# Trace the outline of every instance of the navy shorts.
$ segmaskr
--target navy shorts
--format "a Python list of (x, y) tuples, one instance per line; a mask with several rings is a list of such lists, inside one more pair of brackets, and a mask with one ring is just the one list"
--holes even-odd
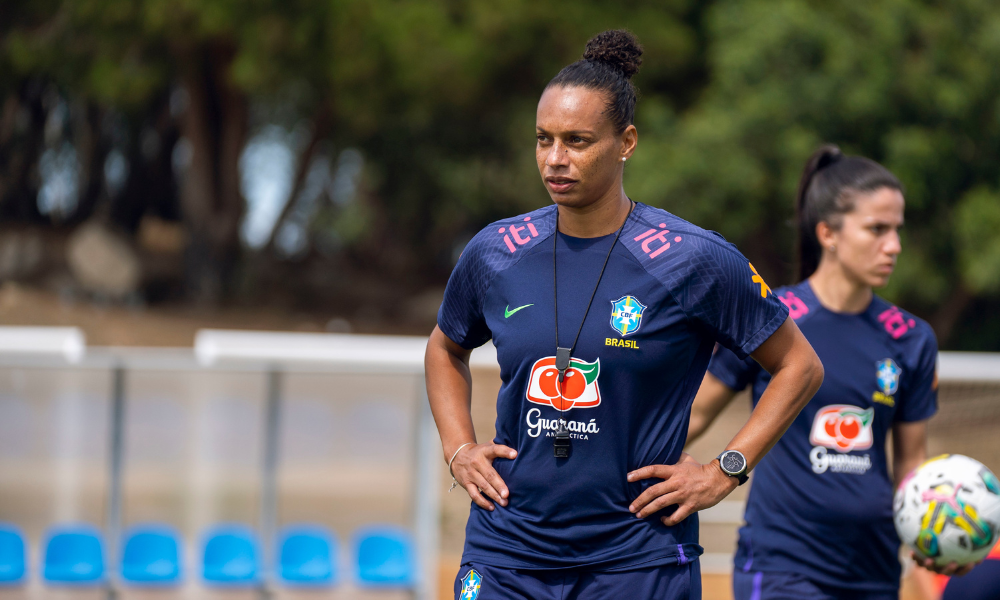
[(801, 575), (791, 573), (736, 570), (733, 575), (733, 588), (735, 600), (898, 600), (898, 592), (872, 591), (833, 587), (817, 583)]
[(965, 576), (950, 578), (943, 593), (942, 600), (994, 600), (1000, 596), (1000, 560), (990, 559), (975, 567)]
[(695, 560), (688, 563), (609, 572), (577, 570), (546, 571), (542, 570), (521, 570), (490, 567), (477, 562), (464, 563), (455, 579), (455, 600), (603, 600), (614, 599), (701, 600), (700, 562)]

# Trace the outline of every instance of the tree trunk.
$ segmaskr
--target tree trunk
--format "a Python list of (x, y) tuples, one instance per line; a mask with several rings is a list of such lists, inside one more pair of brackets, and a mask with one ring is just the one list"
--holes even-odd
[(181, 121), (181, 130), (190, 147), (190, 159), (184, 173), (180, 193), (181, 212), (189, 235), (186, 272), (190, 290), (199, 301), (213, 303), (221, 300), (230, 286), (234, 266), (239, 253), (239, 227), (245, 204), (240, 189), (238, 161), (246, 139), (248, 111), (245, 95), (230, 84), (229, 69), (235, 53), (231, 45), (213, 44), (199, 50), (187, 63), (188, 69), (182, 78), (188, 104)]
[(946, 346), (962, 314), (974, 298), (960, 281), (953, 289), (952, 293), (931, 319), (930, 323), (938, 338), (939, 346)]
[(89, 219), (94, 213), (102, 199), (106, 199), (104, 175), (104, 168), (111, 146), (108, 136), (102, 135), (102, 122), (105, 112), (93, 104), (88, 103), (84, 107), (75, 128), (76, 145), (78, 161), (81, 168), (81, 182), (77, 207), (67, 220), (68, 224), (79, 224)]
[[(27, 223), (47, 223), (48, 219), (40, 213), (37, 202), (40, 180), (38, 174), (38, 162), (44, 147), (43, 135), (46, 113), (42, 100), (44, 85), (41, 80), (30, 79), (22, 83), (18, 92), (7, 99), (3, 108), (3, 138), (0, 142), (0, 220)], [(28, 120), (19, 127), (17, 122), (25, 116)]]
[(330, 112), (328, 102), (321, 100), (313, 119), (309, 142), (301, 152), (298, 160), (291, 190), (288, 199), (279, 216), (276, 220), (264, 248), (265, 252), (273, 250), (275, 238), (283, 222), (294, 208), (298, 197), (301, 192), (310, 168), (320, 143), (326, 135), (330, 125)]
[(129, 171), (124, 187), (111, 203), (111, 220), (119, 227), (132, 233), (137, 232), (142, 218), (147, 215), (175, 222), (180, 219), (179, 194), (172, 164), (172, 153), (180, 135), (177, 122), (171, 117), (169, 105), (169, 90), (164, 90), (163, 94), (154, 101), (145, 113), (132, 124), (128, 146), (125, 150)]

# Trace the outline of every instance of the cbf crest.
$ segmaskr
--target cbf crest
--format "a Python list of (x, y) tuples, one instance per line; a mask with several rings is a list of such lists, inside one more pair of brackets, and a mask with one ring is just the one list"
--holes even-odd
[(478, 598), (482, 581), (482, 577), (475, 569), (471, 569), (462, 580), (462, 589), (458, 600), (475, 600)]
[(613, 305), (610, 324), (612, 328), (624, 337), (633, 333), (639, 329), (643, 313), (646, 307), (633, 296), (627, 295), (615, 301), (611, 301)]
[(877, 383), (882, 392), (887, 395), (894, 395), (898, 389), (899, 379), (902, 371), (891, 358), (886, 358), (876, 363), (877, 369)]

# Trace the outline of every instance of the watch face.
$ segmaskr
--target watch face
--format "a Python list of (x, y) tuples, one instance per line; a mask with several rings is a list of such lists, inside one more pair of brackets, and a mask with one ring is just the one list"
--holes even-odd
[(728, 451), (722, 455), (720, 462), (724, 471), (731, 474), (737, 474), (742, 472), (745, 468), (745, 460), (740, 453), (733, 451)]

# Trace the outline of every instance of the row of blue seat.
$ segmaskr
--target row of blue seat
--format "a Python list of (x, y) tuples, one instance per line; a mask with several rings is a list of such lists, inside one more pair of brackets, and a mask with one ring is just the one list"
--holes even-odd
[[(330, 586), (338, 583), (338, 545), (335, 537), (329, 530), (313, 525), (298, 525), (284, 528), (278, 536), (275, 574), (280, 581), (291, 586)], [(410, 587), (414, 584), (415, 570), (412, 539), (406, 530), (391, 526), (372, 526), (357, 531), (353, 537), (354, 575), (358, 585), (377, 587)], [(120, 577), (126, 582), (138, 586), (170, 586), (179, 584), (183, 577), (182, 545), (176, 531), (165, 525), (148, 524), (133, 527), (123, 536)], [(92, 526), (76, 525), (53, 528), (47, 533), (41, 575), (46, 582), (59, 585), (96, 585), (106, 581), (102, 534)], [(246, 526), (231, 524), (215, 527), (205, 534), (202, 547), (202, 578), (209, 585), (236, 587), (258, 585), (261, 568), (257, 541), (254, 532)], [(17, 527), (0, 523), (0, 585), (17, 585), (25, 579), (26, 557), (24, 536)]]

